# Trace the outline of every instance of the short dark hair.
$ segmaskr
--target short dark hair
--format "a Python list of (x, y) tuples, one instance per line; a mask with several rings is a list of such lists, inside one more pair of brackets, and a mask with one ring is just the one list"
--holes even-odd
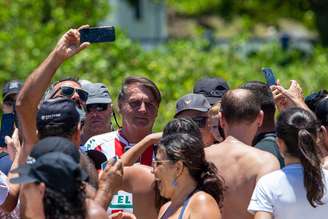
[(202, 138), (200, 130), (198, 126), (192, 119), (188, 118), (176, 118), (168, 122), (163, 131), (163, 137), (164, 137), (171, 134), (178, 133), (187, 133), (202, 140)]
[(252, 91), (245, 89), (237, 89), (233, 90), (230, 90), (226, 92), (222, 99), (221, 106), (221, 111), (225, 119), (228, 123), (249, 122), (253, 122), (257, 117), (261, 110), (261, 105), (260, 101)]
[(135, 76), (129, 76), (123, 81), (122, 86), (120, 92), (118, 96), (118, 101), (119, 103), (125, 99), (126, 97), (127, 89), (129, 85), (134, 84), (138, 84), (150, 90), (154, 97), (158, 105), (160, 104), (161, 100), (161, 94), (158, 88), (154, 82), (149, 79), (145, 77)]
[(244, 84), (241, 85), (240, 88), (245, 89), (251, 90), (257, 97), (260, 100), (261, 104), (261, 109), (264, 113), (264, 120), (270, 119), (272, 120), (274, 119), (275, 109), (275, 105), (272, 93), (269, 86), (265, 83), (260, 81), (249, 81)]

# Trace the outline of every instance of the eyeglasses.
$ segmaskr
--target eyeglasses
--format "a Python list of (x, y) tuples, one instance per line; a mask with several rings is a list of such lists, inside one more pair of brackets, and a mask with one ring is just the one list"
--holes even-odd
[(108, 108), (108, 104), (103, 104), (100, 103), (96, 104), (90, 104), (86, 105), (86, 106), (87, 113), (89, 113), (93, 111), (94, 109), (97, 112), (101, 112), (107, 110)]
[(153, 160), (152, 163), (152, 167), (154, 168), (158, 167), (158, 166), (163, 164), (164, 163), (168, 163), (173, 161), (170, 160)]
[(203, 116), (198, 116), (200, 117), (195, 117), (191, 118), (197, 125), (199, 128), (204, 128), (206, 126), (207, 118), (209, 117)]
[(72, 97), (75, 92), (78, 94), (81, 100), (81, 101), (86, 102), (86, 101), (88, 97), (88, 92), (82, 89), (70, 87), (71, 86), (61, 86), (60, 89), (59, 89), (55, 92), (53, 92), (55, 93), (51, 96), (54, 97), (56, 93), (60, 90), (61, 94), (62, 95), (66, 97)]

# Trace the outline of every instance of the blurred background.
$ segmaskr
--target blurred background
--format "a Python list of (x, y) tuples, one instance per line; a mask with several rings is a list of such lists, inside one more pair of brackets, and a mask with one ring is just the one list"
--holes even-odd
[(271, 67), (284, 86), (288, 88), (290, 79), (297, 79), (302, 86), (306, 95), (313, 91), (326, 88), (328, 81), (328, 6), (328, 0), (186, 0), (46, 0), (0, 0), (0, 85), (11, 79), (25, 79), (43, 60), (55, 45), (60, 36), (70, 28), (86, 24), (91, 26), (114, 25), (117, 31), (117, 40), (112, 43), (95, 44), (65, 63), (57, 73), (55, 79), (71, 76), (107, 84), (115, 101), (123, 78), (129, 75), (141, 75), (149, 77), (159, 86), (163, 97), (155, 129), (160, 130), (174, 115), (176, 99), (191, 91), (194, 84), (199, 78), (206, 76), (218, 76), (224, 78), (233, 89), (248, 80), (264, 80), (260, 70), (264, 66)]

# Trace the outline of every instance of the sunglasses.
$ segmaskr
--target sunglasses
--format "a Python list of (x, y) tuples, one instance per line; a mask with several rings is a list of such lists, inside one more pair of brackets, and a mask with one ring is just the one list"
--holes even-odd
[(87, 113), (89, 113), (93, 111), (100, 112), (107, 110), (108, 106), (108, 104), (103, 104), (97, 103), (99, 104), (90, 104), (86, 105), (86, 106)]
[(204, 116), (198, 116), (200, 117), (195, 117), (191, 118), (197, 125), (199, 128), (204, 128), (206, 126), (207, 120), (208, 117)]
[(88, 97), (88, 92), (84, 90), (78, 88), (74, 88), (69, 86), (63, 86), (53, 94), (52, 97), (55, 96), (56, 93), (60, 90), (61, 95), (66, 96), (64, 97), (69, 97), (69, 98), (73, 96), (75, 92), (78, 94), (81, 100), (81, 101), (86, 102), (86, 101)]

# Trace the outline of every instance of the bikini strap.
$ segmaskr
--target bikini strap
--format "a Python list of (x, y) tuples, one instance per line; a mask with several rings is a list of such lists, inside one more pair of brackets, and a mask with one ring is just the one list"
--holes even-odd
[(179, 215), (178, 219), (182, 219), (184, 214), (184, 212), (192, 196), (196, 191), (197, 193), (197, 189), (196, 189), (191, 193), (190, 194), (187, 198), (187, 200), (186, 198), (183, 204), (183, 206)]

